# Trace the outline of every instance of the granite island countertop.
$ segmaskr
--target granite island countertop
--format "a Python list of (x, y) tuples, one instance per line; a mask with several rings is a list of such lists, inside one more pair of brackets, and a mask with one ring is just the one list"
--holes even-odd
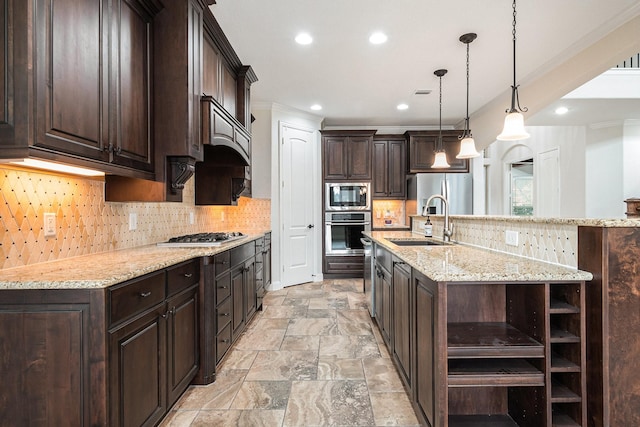
[(494, 281), (499, 282), (532, 281), (539, 282), (552, 281), (587, 281), (593, 278), (591, 273), (573, 268), (489, 250), (458, 243), (423, 246), (399, 246), (393, 243), (388, 239), (407, 240), (426, 240), (422, 235), (408, 231), (375, 231), (363, 233), (374, 241), (387, 249), (403, 261), (433, 280), (439, 282), (457, 282)]
[(104, 288), (195, 258), (211, 256), (259, 239), (265, 234), (251, 234), (243, 238), (214, 247), (184, 248), (162, 247), (151, 245), (81, 256), (0, 270), (0, 290), (19, 289), (93, 289)]

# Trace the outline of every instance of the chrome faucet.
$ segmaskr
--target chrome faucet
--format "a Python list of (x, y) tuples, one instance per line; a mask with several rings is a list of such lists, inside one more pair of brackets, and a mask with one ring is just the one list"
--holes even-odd
[(437, 198), (441, 199), (444, 205), (444, 222), (443, 237), (443, 241), (446, 242), (450, 241), (450, 239), (453, 233), (453, 226), (449, 224), (449, 202), (444, 196), (437, 194), (430, 196), (425, 205), (425, 211), (426, 211), (432, 200)]

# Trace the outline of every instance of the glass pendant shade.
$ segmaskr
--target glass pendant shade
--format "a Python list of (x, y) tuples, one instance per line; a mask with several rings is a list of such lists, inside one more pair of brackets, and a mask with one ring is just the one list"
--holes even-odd
[(525, 131), (524, 124), (524, 118), (522, 114), (517, 111), (514, 111), (507, 114), (505, 118), (504, 127), (501, 133), (497, 137), (498, 140), (507, 141), (513, 141), (525, 139), (530, 137), (530, 134)]
[(456, 158), (461, 159), (467, 159), (474, 158), (480, 156), (480, 153), (476, 150), (474, 138), (469, 135), (461, 140), (460, 151)]
[(437, 151), (435, 155), (434, 164), (433, 162), (432, 168), (449, 168), (450, 166), (447, 161), (446, 157), (446, 153), (443, 151)]

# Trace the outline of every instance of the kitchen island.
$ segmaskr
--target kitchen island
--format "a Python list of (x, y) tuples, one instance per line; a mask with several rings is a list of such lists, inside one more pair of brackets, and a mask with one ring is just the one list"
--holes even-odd
[[(468, 425), (525, 426), (586, 425), (585, 334), (585, 281), (593, 279), (590, 273), (567, 267), (458, 244), (415, 245), (419, 241), (441, 243), (410, 232), (372, 232), (366, 234), (373, 240), (376, 270), (374, 283), (376, 321), (423, 424), (435, 426), (464, 426)], [(414, 245), (405, 246), (407, 239)]]
[(12, 425), (152, 426), (157, 424), (191, 383), (204, 384), (215, 381), (216, 367), (245, 328), (261, 304), (260, 291), (270, 275), (270, 232), (248, 236), (214, 247), (192, 248), (169, 248), (152, 245), (2, 270), (0, 278), (0, 371), (4, 382), (0, 392), (0, 426), (11, 420)]

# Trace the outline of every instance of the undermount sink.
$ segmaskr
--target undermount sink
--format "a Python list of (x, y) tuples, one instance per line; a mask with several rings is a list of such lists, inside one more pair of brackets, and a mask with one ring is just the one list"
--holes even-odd
[(441, 241), (431, 240), (422, 240), (416, 239), (410, 240), (392, 239), (388, 239), (388, 241), (398, 246), (428, 246), (441, 245), (445, 245), (450, 244)]

